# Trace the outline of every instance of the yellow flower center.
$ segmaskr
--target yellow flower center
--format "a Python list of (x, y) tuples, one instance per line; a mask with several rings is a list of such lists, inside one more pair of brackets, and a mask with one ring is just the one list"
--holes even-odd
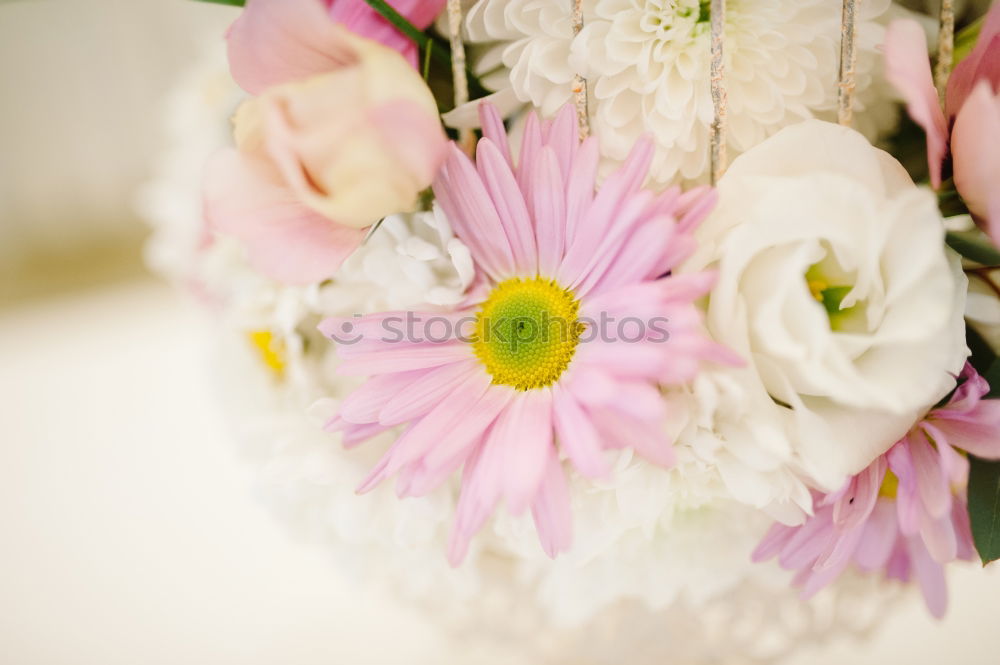
[(897, 495), (899, 482), (898, 478), (891, 470), (887, 470), (883, 481), (879, 491), (879, 496), (891, 499), (895, 499)]
[(275, 337), (270, 331), (263, 330), (248, 331), (248, 337), (251, 344), (257, 352), (262, 363), (279, 379), (283, 377), (285, 366), (285, 350), (283, 342)]
[(578, 320), (579, 303), (572, 291), (563, 288), (554, 281), (538, 277), (531, 279), (513, 278), (497, 284), (476, 314), (475, 329), (471, 340), (476, 354), (496, 384), (507, 385), (523, 391), (545, 387), (556, 382), (570, 364), (585, 325)]

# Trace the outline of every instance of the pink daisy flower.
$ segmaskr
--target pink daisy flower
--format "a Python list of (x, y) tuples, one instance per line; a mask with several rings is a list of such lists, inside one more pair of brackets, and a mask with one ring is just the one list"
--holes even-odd
[(985, 459), (1000, 459), (1000, 400), (981, 400), (990, 388), (968, 363), (959, 378), (965, 379), (946, 404), (929, 412), (907, 435), (834, 494), (814, 494), (815, 513), (802, 526), (790, 527), (776, 523), (753, 553), (755, 562), (777, 557), (782, 568), (798, 571), (793, 583), (802, 587), (804, 597), (809, 597), (841, 575), (851, 563), (864, 572), (882, 571), (887, 577), (907, 582), (915, 576), (930, 612), (939, 619), (945, 612), (948, 600), (943, 565), (959, 559), (970, 560), (975, 554), (965, 498), (970, 463), (958, 449)]
[[(373, 377), (344, 401), (327, 429), (341, 432), (349, 447), (399, 424), (407, 427), (358, 489), (362, 492), (397, 474), (399, 496), (423, 495), (462, 469), (461, 490), (447, 556), (454, 565), (463, 560), (470, 540), (502, 500), (514, 515), (531, 509), (542, 546), (551, 557), (570, 547), (571, 513), (563, 457), (584, 477), (601, 478), (610, 473), (603, 450), (629, 447), (656, 464), (671, 465), (675, 455), (665, 433), (666, 406), (657, 386), (691, 380), (702, 361), (739, 362), (701, 333), (700, 315), (693, 302), (711, 288), (714, 274), (667, 275), (693, 248), (692, 229), (714, 205), (715, 193), (705, 187), (682, 194), (676, 187), (658, 195), (642, 188), (653, 152), (650, 141), (639, 141), (624, 165), (595, 192), (599, 153), (594, 138), (579, 143), (574, 110), (568, 106), (550, 123), (529, 116), (517, 162), (512, 157), (502, 120), (493, 106), (481, 105), (483, 133), (474, 164), (453, 145), (433, 188), (441, 210), (470, 251), (478, 273), (466, 302), (456, 312), (420, 314), (393, 312), (324, 321), (319, 329), (339, 343), (340, 373)], [(408, 335), (394, 334), (409, 319)]]

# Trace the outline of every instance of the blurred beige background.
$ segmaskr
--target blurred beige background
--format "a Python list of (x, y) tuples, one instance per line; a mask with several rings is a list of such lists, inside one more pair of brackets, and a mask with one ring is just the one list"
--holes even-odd
[[(358, 587), (335, 570), (322, 551), (293, 544), (252, 497), (250, 470), (242, 463), (214, 401), (199, 313), (181, 297), (143, 273), (140, 251), (145, 231), (132, 209), (135, 186), (149, 176), (150, 162), (161, 144), (162, 95), (199, 54), (204, 40), (224, 29), (236, 10), (181, 0), (0, 0), (0, 329), (0, 663), (16, 665), (209, 664), (213, 665), (478, 664), (521, 662), (513, 653), (477, 653), (456, 649), (429, 617)], [(917, 600), (904, 606), (869, 645), (839, 644), (805, 652), (794, 662), (822, 665), (954, 662), (981, 665), (1000, 663), (1000, 571), (970, 566), (953, 571), (952, 610), (943, 623), (931, 620)]]

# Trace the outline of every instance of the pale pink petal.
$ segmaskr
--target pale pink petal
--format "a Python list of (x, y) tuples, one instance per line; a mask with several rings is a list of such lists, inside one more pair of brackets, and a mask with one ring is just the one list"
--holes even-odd
[(984, 459), (1000, 459), (1000, 400), (989, 399), (979, 402), (970, 412), (953, 417), (944, 412), (931, 421), (933, 425), (950, 445)]
[(533, 227), (526, 203), (510, 168), (509, 161), (492, 141), (484, 137), (479, 143), (477, 151), (477, 168), (511, 245), (516, 271), (524, 276), (534, 276), (538, 269), (538, 254), (536, 247)]
[(545, 132), (543, 138), (544, 143), (552, 149), (558, 158), (561, 176), (565, 179), (570, 172), (576, 157), (579, 141), (577, 115), (574, 106), (569, 103), (562, 107)]
[(540, 488), (532, 504), (532, 513), (540, 541), (544, 551), (553, 558), (561, 552), (569, 549), (572, 541), (572, 517), (569, 491), (565, 475), (554, 448), (549, 451), (548, 461)]
[(316, 74), (328, 72), (353, 62), (355, 58), (354, 51), (344, 43), (343, 28), (330, 20), (320, 0), (252, 0), (227, 32), (229, 64), (233, 78), (243, 89), (252, 94), (259, 94), (269, 87)]
[[(837, 530), (833, 542), (828, 544), (826, 548), (813, 565), (812, 569), (818, 573), (829, 572), (833, 570), (843, 571), (853, 558), (864, 533), (863, 526), (842, 530)], [(814, 592), (807, 583), (805, 591), (810, 594)], [(833, 580), (831, 577), (828, 581), (824, 580), (821, 587)]]
[[(447, 428), (438, 430), (439, 437), (446, 432), (448, 436), (443, 438), (423, 454), (423, 461), (430, 468), (443, 464), (447, 464), (457, 455), (463, 454), (470, 443), (469, 439), (477, 437), (489, 427), (503, 410), (508, 407), (516, 392), (509, 386), (489, 385), (484, 394), (470, 408), (459, 408), (456, 412), (458, 416)], [(454, 400), (454, 396), (448, 399)]]
[(552, 394), (549, 388), (516, 393), (494, 426), (496, 441), (503, 451), (502, 482), (504, 496), (510, 513), (517, 516), (525, 511), (537, 493), (544, 474), (548, 458), (554, 448), (552, 425)]
[(540, 151), (534, 175), (533, 199), (531, 205), (534, 215), (535, 232), (538, 252), (538, 270), (545, 275), (554, 275), (564, 252), (566, 203), (565, 198), (565, 187), (555, 151), (551, 147), (545, 146)]
[(798, 527), (783, 549), (779, 557), (779, 564), (787, 570), (795, 570), (812, 566), (815, 562), (835, 541), (837, 537), (837, 533), (830, 520), (829, 513), (817, 511), (816, 515), (806, 521), (802, 526)]
[(879, 457), (869, 466), (851, 479), (848, 490), (833, 506), (833, 522), (841, 529), (845, 530), (859, 527), (870, 515), (875, 506), (887, 467), (883, 458)]
[(751, 554), (751, 560), (756, 563), (764, 562), (778, 555), (787, 544), (796, 531), (796, 527), (789, 527), (779, 522), (775, 522), (764, 537)]
[(951, 505), (945, 517), (935, 518), (925, 514), (921, 515), (921, 523), (920, 536), (932, 558), (939, 563), (948, 563), (956, 559), (958, 545), (954, 527), (951, 520), (952, 516)]
[(359, 424), (377, 422), (379, 418), (379, 413), (392, 398), (419, 380), (423, 385), (423, 377), (429, 375), (423, 370), (416, 370), (411, 372), (403, 372), (377, 376), (368, 381), (360, 388), (344, 399), (339, 406), (338, 413), (346, 422)]
[(513, 169), (514, 163), (511, 156), (508, 137), (503, 120), (496, 106), (489, 103), (479, 102), (478, 109), (483, 138), (491, 142), (500, 152), (510, 169)]
[(938, 518), (946, 514), (950, 508), (951, 494), (948, 478), (941, 463), (939, 454), (922, 434), (917, 433), (909, 437), (909, 448), (916, 480), (916, 487), (924, 507), (931, 517)]
[(424, 346), (405, 346), (401, 345), (384, 348), (353, 356), (343, 361), (337, 368), (337, 373), (346, 376), (364, 376), (419, 369), (428, 369), (448, 364), (466, 361), (473, 357), (468, 344), (457, 342)]
[(501, 489), (500, 482), (500, 475), (494, 472), (500, 462), (502, 450), (493, 440), (491, 431), (485, 439), (473, 452), (466, 462), (462, 476), (461, 491), (456, 509), (455, 520), (449, 536), (447, 557), (450, 564), (455, 567), (465, 558), (472, 537), (483, 525), (499, 501)]
[(928, 56), (926, 38), (923, 28), (913, 19), (901, 19), (892, 22), (887, 29), (884, 43), (886, 77), (904, 97), (910, 117), (925, 130), (927, 141), (927, 155), (932, 185), (936, 188), (940, 186), (942, 164), (947, 153), (948, 127), (933, 83)]
[(475, 261), (497, 282), (515, 274), (515, 264), (510, 241), (498, 216), (495, 208), (475, 168), (468, 159), (455, 145), (450, 144), (450, 153), (433, 186), (438, 201), (452, 225), (456, 234), (469, 248)]
[[(489, 390), (489, 378), (483, 375), (473, 373), (463, 381), (455, 384), (448, 396), (441, 400), (434, 409), (412, 425), (395, 442), (379, 463), (358, 488), (359, 493), (373, 488), (380, 482), (406, 465), (426, 456), (430, 449), (447, 445), (449, 441), (463, 438), (467, 430), (475, 429), (479, 421), (466, 423), (465, 415), (475, 410), (483, 397)], [(487, 422), (477, 429), (480, 433), (491, 423)]]
[(855, 561), (863, 570), (874, 571), (884, 569), (887, 565), (898, 536), (898, 532), (895, 515), (895, 508), (889, 500), (883, 500), (877, 502), (864, 526), (864, 531), (855, 553)]
[(1000, 234), (995, 227), (1000, 225), (1000, 221), (992, 216), (991, 206), (998, 190), (998, 174), (1000, 170), (1000, 95), (994, 94), (986, 82), (980, 82), (968, 97), (958, 114), (953, 127), (952, 144), (954, 179), (956, 188), (971, 212), (983, 222), (994, 243), (1000, 242)]
[(678, 201), (678, 206), (680, 217), (678, 224), (678, 231), (683, 232), (692, 231), (703, 221), (714, 208), (718, 201), (718, 189), (706, 186), (700, 186), (683, 193)]
[[(383, 404), (374, 419), (386, 426), (394, 426), (422, 416), (443, 400), (456, 384), (463, 382), (472, 373), (481, 371), (480, 366), (474, 362), (448, 364), (425, 372), (420, 380), (419, 389), (404, 389), (395, 391), (384, 398)], [(369, 384), (381, 377), (376, 377), (368, 382)], [(408, 383), (406, 387), (412, 387)]]
[(566, 248), (572, 244), (576, 236), (577, 229), (593, 200), (595, 191), (595, 185), (599, 163), (599, 146), (596, 137), (589, 137), (581, 145), (569, 173), (567, 185), (566, 232), (564, 243)]
[(532, 170), (537, 161), (537, 156), (542, 147), (541, 130), (540, 123), (536, 113), (533, 111), (528, 114), (523, 130), (521, 147), (519, 152), (517, 169), (515, 175), (525, 201), (529, 205), (529, 211), (533, 216), (533, 212), (530, 208), (533, 202)]
[(576, 470), (583, 476), (593, 478), (607, 478), (610, 472), (610, 467), (604, 458), (599, 434), (588, 415), (572, 395), (557, 384), (554, 388), (554, 422), (559, 441), (560, 448), (565, 451)]
[(990, 83), (993, 91), (1000, 89), (1000, 4), (994, 3), (982, 26), (975, 46), (968, 56), (956, 65), (949, 78), (946, 90), (946, 108), (949, 118), (955, 117), (962, 107), (978, 82), (983, 81)]
[(918, 538), (911, 537), (906, 540), (906, 548), (912, 567), (913, 572), (920, 586), (926, 604), (931, 614), (936, 618), (942, 618), (947, 608), (947, 588), (943, 566), (932, 559), (922, 541)]
[(250, 262), (257, 270), (281, 282), (292, 284), (304, 284), (320, 281), (333, 275), (341, 264), (363, 240), (365, 231), (341, 226), (305, 207), (266, 164), (230, 148), (219, 152), (208, 164), (205, 185), (205, 215), (213, 229), (236, 237), (246, 248)]

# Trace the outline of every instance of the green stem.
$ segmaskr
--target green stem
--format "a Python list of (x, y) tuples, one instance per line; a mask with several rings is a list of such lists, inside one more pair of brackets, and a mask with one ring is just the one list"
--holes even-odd
[(204, 3), (225, 5), (230, 6), (243, 7), (245, 4), (245, 0), (196, 0)]

